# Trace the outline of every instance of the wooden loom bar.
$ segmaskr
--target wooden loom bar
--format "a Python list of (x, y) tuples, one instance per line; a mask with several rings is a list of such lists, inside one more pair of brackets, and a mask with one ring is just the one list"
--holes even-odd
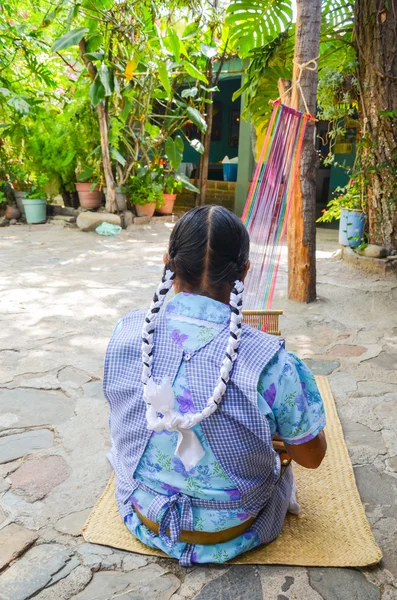
[(265, 331), (269, 334), (280, 336), (281, 332), (279, 328), (279, 316), (283, 314), (283, 310), (243, 310), (243, 322), (252, 327), (258, 329)]

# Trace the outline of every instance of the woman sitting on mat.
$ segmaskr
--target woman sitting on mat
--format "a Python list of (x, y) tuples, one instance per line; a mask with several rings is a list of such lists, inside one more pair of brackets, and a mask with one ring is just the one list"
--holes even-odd
[[(285, 351), (282, 340), (242, 324), (243, 282), (249, 268), (249, 236), (242, 222), (232, 213), (221, 207), (206, 206), (191, 210), (177, 222), (171, 235), (163, 278), (147, 315), (139, 311), (132, 311), (117, 324), (106, 354), (104, 390), (110, 405), (110, 426), (113, 443), (112, 461), (116, 474), (118, 507), (124, 522), (135, 537), (148, 546), (162, 550), (186, 567), (196, 563), (224, 562), (263, 543), (268, 543), (279, 536), (287, 511), (298, 513), (292, 470), (274, 449), (271, 439), (278, 435), (292, 460), (308, 468), (318, 468), (327, 448), (323, 431), (325, 424), (323, 403), (312, 374), (296, 356)], [(164, 310), (160, 311), (170, 287), (177, 293)]]

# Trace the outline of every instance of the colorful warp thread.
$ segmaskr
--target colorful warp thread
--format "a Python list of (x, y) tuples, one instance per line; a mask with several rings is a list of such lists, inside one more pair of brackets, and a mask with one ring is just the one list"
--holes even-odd
[(311, 116), (288, 107), (276, 100), (264, 142), (250, 189), (242, 218), (249, 232), (251, 240), (251, 250), (250, 254), (251, 266), (246, 282), (244, 308), (254, 310), (271, 308), (280, 259), (282, 241), (284, 237), (295, 180), (298, 173), (304, 135), (307, 123)]

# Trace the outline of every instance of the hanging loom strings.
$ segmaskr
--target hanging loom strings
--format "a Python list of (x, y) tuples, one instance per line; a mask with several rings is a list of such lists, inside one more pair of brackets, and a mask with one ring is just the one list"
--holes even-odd
[(273, 110), (244, 210), (242, 219), (249, 232), (251, 240), (251, 267), (247, 277), (245, 297), (245, 308), (250, 310), (271, 309), (280, 259), (281, 247), (285, 235), (287, 222), (294, 185), (298, 171), (304, 136), (308, 121), (315, 119), (309, 113), (300, 83), (301, 76), (304, 69), (313, 70), (317, 68), (316, 59), (301, 65), (296, 63), (300, 71), (294, 86), (300, 91), (307, 113), (303, 113), (281, 104), (281, 98), (289, 92), (292, 87), (273, 103)]

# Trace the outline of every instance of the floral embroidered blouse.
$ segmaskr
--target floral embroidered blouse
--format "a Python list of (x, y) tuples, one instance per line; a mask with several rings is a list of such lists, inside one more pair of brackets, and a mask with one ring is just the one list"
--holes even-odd
[[(258, 383), (258, 406), (267, 418), (273, 435), (277, 434), (289, 444), (300, 444), (315, 438), (325, 426), (325, 416), (323, 403), (312, 373), (297, 356), (282, 349), (271, 364), (266, 367)], [(194, 468), (187, 472), (182, 463), (175, 455), (177, 432), (153, 433), (135, 473), (134, 477), (156, 493), (170, 496), (180, 492), (199, 499), (223, 501), (239, 500), (239, 491), (233, 487), (233, 483), (217, 461), (204, 435), (201, 425), (194, 427), (206, 454)], [(166, 320), (170, 338), (186, 352), (192, 352), (209, 343), (230, 320), (230, 308), (226, 305), (206, 297), (180, 292), (166, 305)], [(237, 538), (223, 544), (195, 546), (194, 563), (224, 562), (243, 552), (250, 550), (259, 543), (256, 535), (248, 531)], [(236, 526), (248, 519), (249, 515), (239, 510), (213, 510), (194, 507), (194, 530), (218, 531)], [(179, 560), (185, 543), (177, 543), (171, 548), (144, 526), (133, 510), (126, 518), (126, 524), (134, 535), (147, 545), (158, 548)], [(173, 384), (175, 396), (175, 408), (183, 414), (196, 412), (186, 376), (185, 365), (183, 361)], [(144, 516), (154, 497), (149, 491), (138, 488), (130, 500)]]

